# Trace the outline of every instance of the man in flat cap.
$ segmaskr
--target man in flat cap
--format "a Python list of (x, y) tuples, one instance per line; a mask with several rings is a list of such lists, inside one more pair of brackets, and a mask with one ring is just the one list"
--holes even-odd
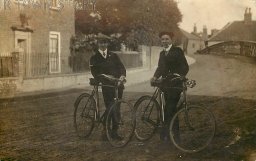
[[(153, 82), (159, 78), (161, 77), (164, 78), (169, 79), (174, 77), (175, 75), (186, 76), (189, 70), (189, 67), (187, 61), (181, 48), (177, 47), (174, 46), (172, 42), (173, 34), (172, 32), (162, 32), (158, 35), (160, 36), (163, 49), (160, 53), (159, 59), (158, 66), (151, 81)], [(163, 88), (164, 95), (166, 104), (165, 106), (164, 113), (164, 126), (160, 134), (160, 139), (165, 142), (169, 142), (170, 141), (169, 134), (169, 128), (170, 122), (172, 118), (177, 111), (176, 107), (179, 100), (181, 91), (180, 89), (170, 88)], [(179, 140), (179, 124), (177, 121), (175, 124), (176, 133), (174, 137), (178, 137)], [(176, 81), (175, 86), (182, 86), (182, 82), (177, 82)]]
[[(97, 39), (97, 48), (94, 55), (90, 58), (90, 64), (91, 72), (94, 78), (100, 81), (104, 84), (106, 84), (111, 83), (105, 80), (105, 81), (100, 80), (99, 75), (102, 74), (111, 75), (115, 77), (120, 79), (120, 81), (124, 81), (126, 76), (126, 70), (123, 64), (117, 54), (114, 53), (109, 51), (108, 48), (109, 42), (111, 38), (106, 35), (100, 34), (98, 34)], [(115, 89), (113, 87), (103, 86), (102, 85), (102, 90), (104, 101), (106, 108), (106, 112), (108, 112), (114, 102), (115, 93)], [(112, 132), (112, 137), (115, 139), (121, 139), (119, 135), (117, 133), (118, 128), (118, 124), (116, 121), (116, 119), (112, 118), (113, 123)], [(120, 85), (118, 89), (118, 96), (121, 100), (123, 94), (124, 86), (125, 85)], [(103, 135), (103, 139), (106, 140), (106, 133), (104, 128)], [(106, 124), (106, 118), (104, 118), (103, 123)]]

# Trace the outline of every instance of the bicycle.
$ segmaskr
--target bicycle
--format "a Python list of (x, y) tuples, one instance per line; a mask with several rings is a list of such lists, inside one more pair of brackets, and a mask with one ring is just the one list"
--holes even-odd
[[(170, 88), (176, 88), (182, 90), (180, 99), (177, 106), (177, 111), (173, 117), (170, 123), (169, 128), (169, 135), (172, 142), (177, 148), (184, 152), (191, 153), (198, 152), (202, 150), (208, 146), (212, 140), (215, 134), (216, 128), (216, 122), (213, 114), (207, 109), (203, 107), (194, 105), (188, 105), (187, 100), (187, 87), (193, 88), (197, 83), (193, 80), (189, 80), (186, 78), (179, 75), (172, 79), (171, 78), (171, 82), (177, 80), (182, 81), (182, 87), (167, 87)], [(158, 129), (164, 126), (164, 108), (165, 104), (164, 99), (164, 95), (163, 91), (161, 91), (163, 79), (161, 79), (151, 83), (152, 86), (156, 87), (156, 89), (152, 96), (146, 95), (141, 97), (137, 100), (135, 104), (136, 114), (136, 124), (135, 135), (137, 139), (141, 141), (145, 141), (151, 138)], [(175, 136), (175, 126), (177, 135), (177, 123), (179, 130), (179, 137)]]
[[(118, 88), (120, 84), (125, 83), (120, 81), (120, 80), (109, 75), (101, 74), (100, 76), (109, 80), (115, 84), (113, 85), (106, 85), (99, 82), (95, 78), (90, 78), (90, 85), (94, 87), (91, 93), (82, 93), (76, 100), (74, 106), (75, 106), (74, 115), (74, 125), (76, 132), (79, 137), (86, 138), (90, 136), (93, 130), (96, 122), (105, 126), (107, 138), (111, 145), (115, 147), (122, 147), (126, 145), (131, 139), (134, 133), (136, 123), (135, 112), (133, 106), (129, 103), (123, 100), (118, 98)], [(109, 111), (105, 111), (101, 116), (100, 113), (99, 94), (98, 87), (106, 86), (115, 88), (115, 95), (114, 102)], [(116, 121), (118, 125), (118, 129), (117, 134), (123, 139), (117, 139), (112, 137), (111, 131), (112, 123), (113, 116)], [(106, 117), (106, 124), (103, 123)]]

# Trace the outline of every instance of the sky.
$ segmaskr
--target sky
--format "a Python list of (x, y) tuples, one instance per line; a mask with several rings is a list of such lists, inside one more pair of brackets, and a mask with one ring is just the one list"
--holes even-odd
[(202, 31), (204, 25), (206, 25), (208, 32), (209, 35), (212, 28), (213, 29), (220, 29), (226, 25), (229, 22), (237, 20), (243, 20), (246, 7), (250, 7), (251, 9), (252, 15), (252, 19), (256, 21), (256, 0), (175, 0), (178, 2), (178, 6), (183, 16), (181, 24), (180, 22), (180, 27), (185, 30), (192, 33), (194, 24), (196, 24), (198, 32)]

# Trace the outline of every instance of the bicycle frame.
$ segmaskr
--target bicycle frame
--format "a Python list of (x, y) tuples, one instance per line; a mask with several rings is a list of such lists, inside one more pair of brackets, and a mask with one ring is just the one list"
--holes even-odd
[[(137, 101), (135, 105), (137, 112), (136, 118), (139, 122), (137, 130), (135, 132), (137, 139), (141, 141), (145, 141), (151, 138), (158, 129), (164, 127), (164, 130), (168, 130), (168, 134), (171, 140), (176, 147), (184, 152), (194, 153), (203, 150), (211, 142), (214, 135), (216, 131), (216, 122), (213, 114), (206, 108), (188, 103), (188, 99), (187, 92), (188, 88), (193, 88), (196, 84), (195, 80), (189, 80), (183, 77), (181, 78), (176, 78), (181, 80), (180, 85), (179, 82), (174, 82), (173, 84), (177, 83), (178, 85), (177, 87), (173, 87), (175, 86), (167, 87), (173, 83), (167, 84), (169, 80), (165, 82), (161, 80), (152, 80), (151, 85), (155, 87), (154, 93), (151, 96), (147, 95), (141, 96)], [(164, 92), (173, 92), (165, 88), (173, 88), (180, 89), (176, 92), (181, 92), (179, 100), (175, 112), (167, 126), (165, 120), (164, 116), (165, 108), (166, 104), (164, 96)]]
[(100, 109), (99, 100), (99, 91), (98, 89), (100, 85), (101, 87), (104, 86), (111, 87), (115, 88), (115, 95), (114, 100), (115, 102), (119, 100), (118, 95), (118, 86), (106, 85), (100, 84), (98, 85), (94, 85), (93, 87), (93, 91), (92, 89), (91, 95), (96, 101), (96, 105), (95, 120), (101, 122), (102, 122), (106, 114), (106, 110), (101, 116), (100, 114), (100, 112), (99, 107)]
[[(160, 120), (161, 125), (163, 124), (165, 119), (164, 116), (164, 109), (166, 104), (165, 103), (164, 92), (158, 87), (156, 87), (156, 89), (153, 94), (149, 103), (148, 106), (149, 108), (149, 105), (153, 99), (157, 100), (160, 106)], [(187, 94), (186, 96), (187, 88), (185, 80), (183, 83), (183, 87), (182, 88), (176, 87), (170, 87), (168, 88), (178, 89), (182, 89), (182, 91), (180, 95), (180, 99), (177, 105), (177, 107), (181, 107), (182, 103), (187, 112)], [(149, 117), (152, 111), (152, 109), (151, 109), (148, 116), (147, 120), (149, 121), (150, 120)], [(145, 110), (143, 115), (144, 115), (147, 110)]]

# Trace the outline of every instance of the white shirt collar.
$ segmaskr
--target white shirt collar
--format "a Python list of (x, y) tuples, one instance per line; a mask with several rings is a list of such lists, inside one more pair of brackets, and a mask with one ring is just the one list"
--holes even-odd
[(168, 47), (169, 48), (164, 48), (164, 51), (169, 51), (171, 49), (172, 45), (171, 43)]
[[(99, 50), (101, 49), (97, 50), (101, 53), (102, 57), (104, 57), (106, 59), (107, 57), (107, 48), (105, 51)], [(103, 55), (103, 51), (105, 54), (105, 56)]]

